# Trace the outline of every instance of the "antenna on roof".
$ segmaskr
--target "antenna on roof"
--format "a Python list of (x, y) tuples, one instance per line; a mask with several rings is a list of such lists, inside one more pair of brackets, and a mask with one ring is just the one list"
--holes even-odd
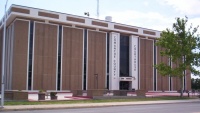
[(84, 12), (84, 16), (85, 15), (89, 17), (90, 16), (89, 12)]
[(97, 19), (99, 19), (99, 0), (97, 0)]

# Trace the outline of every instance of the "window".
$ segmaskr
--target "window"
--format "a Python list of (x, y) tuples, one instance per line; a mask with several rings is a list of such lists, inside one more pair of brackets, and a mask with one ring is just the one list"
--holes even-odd
[(83, 74), (84, 78), (83, 81), (84, 79), (83, 84), (83, 90), (86, 90), (86, 72), (87, 74), (86, 70), (87, 72), (86, 66), (87, 68), (87, 29), (85, 29), (84, 32), (84, 76)]
[(120, 77), (129, 77), (129, 36), (125, 36), (121, 35), (120, 38)]
[(31, 90), (32, 84), (32, 63), (33, 59), (32, 61), (33, 55), (33, 33), (34, 23), (32, 20), (30, 23), (30, 29), (29, 34), (30, 32), (29, 37), (29, 54), (28, 52), (29, 56), (28, 60), (29, 58), (28, 62), (29, 60), (28, 65), (28, 90)]
[(58, 46), (58, 60), (57, 64), (58, 62), (57, 66), (58, 64), (57, 68), (58, 72), (57, 73), (57, 90), (60, 90), (60, 87), (61, 83), (60, 85), (61, 81), (60, 83), (61, 79), (61, 54), (62, 40), (62, 26), (59, 26), (59, 35), (58, 39), (59, 37)]

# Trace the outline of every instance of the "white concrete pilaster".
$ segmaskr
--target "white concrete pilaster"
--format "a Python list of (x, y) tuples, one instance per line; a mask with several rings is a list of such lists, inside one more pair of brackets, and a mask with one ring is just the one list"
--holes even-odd
[(129, 56), (130, 54), (129, 59), (129, 74), (132, 78), (133, 77), (132, 85), (132, 89), (136, 89), (137, 91), (138, 87), (138, 80), (139, 82), (138, 75), (138, 36), (131, 35), (129, 39), (130, 39), (129, 42)]
[(109, 90), (119, 90), (119, 67), (120, 51), (120, 33), (112, 32), (110, 34), (109, 49)]

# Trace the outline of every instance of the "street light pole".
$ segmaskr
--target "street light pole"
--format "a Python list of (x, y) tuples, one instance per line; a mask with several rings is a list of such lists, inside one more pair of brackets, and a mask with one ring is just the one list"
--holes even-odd
[(7, 4), (8, 0), (6, 0), (5, 8), (4, 11), (5, 11), (4, 16), (4, 28), (3, 37), (3, 41), (2, 45), (3, 43), (2, 50), (2, 76), (1, 80), (2, 78), (1, 83), (1, 106), (3, 109), (4, 103), (4, 84), (5, 86), (4, 79), (4, 73), (5, 75), (4, 70), (5, 66), (4, 68), (5, 64), (4, 66), (5, 62), (5, 45), (6, 31), (6, 21), (7, 17), (6, 12)]

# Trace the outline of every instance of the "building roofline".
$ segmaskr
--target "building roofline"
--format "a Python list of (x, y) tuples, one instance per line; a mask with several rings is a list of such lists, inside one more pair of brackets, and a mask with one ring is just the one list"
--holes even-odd
[[(147, 30), (146, 34), (147, 33), (149, 36), (149, 34), (148, 33), (153, 32), (155, 32), (155, 35), (151, 37), (158, 37), (157, 38), (160, 36), (161, 31), (151, 29), (147, 28), (140, 27), (136, 26), (129, 25), (115, 22), (105, 21), (107, 20), (102, 20), (94, 18), (93, 18), (82, 16), (70, 14), (59, 12), (43, 9), (31, 7), (25, 6), (20, 5), (12, 4), (7, 11), (8, 17), (11, 12), (11, 9), (14, 7), (19, 7), (23, 9), (23, 8), (31, 10), (31, 9), (33, 10), (37, 10), (38, 12), (43, 11), (45, 12), (54, 14), (60, 16), (58, 15), (66, 15), (66, 17), (71, 16), (76, 18), (85, 19), (85, 21), (90, 20), (91, 22), (95, 21), (97, 22), (101, 22), (107, 24), (108, 24), (107, 28), (106, 28), (105, 27), (104, 25), (103, 27), (105, 28), (106, 29), (109, 29), (108, 26), (109, 28), (109, 24), (111, 24), (115, 27), (113, 28), (116, 29), (115, 26), (126, 27), (126, 28), (130, 28), (129, 30), (122, 30), (124, 31), (131, 32), (131, 29), (130, 31), (131, 27), (133, 30), (134, 28), (140, 30), (138, 29), (142, 29), (142, 30), (144, 34), (144, 30)], [(3, 19), (5, 15), (4, 15), (1, 20), (0, 22), (0, 26), (1, 28), (1, 23), (3, 23)], [(17, 13), (13, 12), (16, 14), (20, 15), (19, 14), (17, 11)], [(59, 22), (60, 17), (59, 16), (57, 22), (58, 20)], [(121, 30), (121, 27), (120, 29), (116, 28), (118, 29), (116, 30)], [(98, 27), (102, 27), (103, 26), (101, 26), (96, 26)], [(27, 15), (30, 16), (31, 16), (31, 14)], [(84, 24), (86, 25), (86, 21)], [(43, 19), (42, 16), (41, 18)], [(45, 18), (47, 19), (46, 16)], [(141, 32), (140, 34), (142, 35)], [(78, 24), (77, 22), (76, 24)], [(111, 30), (113, 30), (112, 28)], [(158, 33), (159, 35), (157, 35)], [(72, 23), (73, 25), (73, 22)], [(139, 31), (138, 32), (139, 34)], [(134, 35), (134, 32), (133, 33)], [(151, 36), (151, 33), (150, 35)]]
[(131, 27), (143, 28), (143, 29), (156, 31), (161, 32), (161, 31), (148, 28), (141, 27), (137, 26), (130, 25), (121, 23), (109, 21), (99, 19), (87, 17), (78, 15), (75, 15), (67, 13), (60, 12), (56, 11), (48, 10), (40, 8), (37, 8), (26, 6), (14, 4), (12, 4), (9, 8), (9, 9), (13, 6), (17, 6), (29, 8), (33, 9), (37, 9), (51, 12), (56, 13), (65, 14), (78, 17), (91, 19), (94, 20), (102, 21), (107, 22), (113, 23), (121, 25), (123, 25)]

